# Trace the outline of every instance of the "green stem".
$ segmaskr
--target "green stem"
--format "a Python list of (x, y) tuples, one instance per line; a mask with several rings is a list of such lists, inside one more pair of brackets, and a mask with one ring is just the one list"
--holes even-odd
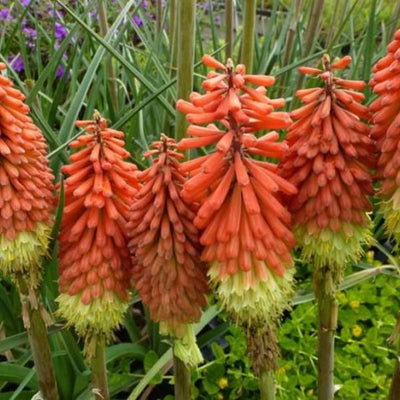
[(306, 57), (310, 54), (317, 35), (320, 28), (320, 22), (322, 18), (324, 7), (324, 0), (314, 0), (313, 3), (311, 12), (310, 16), (306, 30), (304, 34), (304, 49), (303, 56)]
[[(344, 10), (345, 4), (340, 4), (340, 0), (337, 0), (334, 5), (334, 8), (332, 17), (332, 21), (338, 21), (340, 20), (339, 11), (339, 9), (341, 14), (345, 12)], [(340, 24), (338, 25), (334, 24), (330, 24), (326, 38), (327, 47), (328, 49), (331, 45), (331, 41), (334, 36), (335, 30), (335, 25), (337, 26), (341, 26)]]
[[(111, 96), (112, 106), (114, 108), (113, 112), (117, 106), (117, 92), (115, 75), (113, 67), (111, 58), (108, 56), (106, 63), (106, 69), (108, 78), (110, 95)], [(108, 29), (107, 10), (105, 5), (104, 0), (98, 0), (99, 12), (99, 21), (100, 33), (103, 38), (107, 35)]]
[[(193, 84), (194, 60), (195, 26), (195, 15), (196, 1), (193, 0), (178, 1), (178, 38), (177, 42), (178, 46), (178, 60), (177, 65), (178, 69), (177, 78), (177, 98), (187, 100), (192, 90)], [(183, 138), (186, 134), (187, 124), (185, 114), (177, 112), (176, 137), (178, 140)]]
[(265, 323), (264, 328), (245, 325), (243, 327), (246, 333), (247, 347), (248, 354), (252, 362), (253, 371), (259, 379), (260, 400), (275, 400), (275, 384), (274, 373), (277, 367), (277, 362), (279, 355), (279, 348), (277, 340), (277, 328), (276, 321), (271, 320)]
[(400, 1), (398, 0), (393, 10), (391, 19), (389, 24), (391, 24), (390, 30), (388, 32), (388, 39), (391, 40), (397, 28), (397, 24), (400, 17)]
[(39, 387), (43, 400), (58, 400), (59, 398), (53, 367), (53, 363), (50, 348), (47, 332), (46, 324), (43, 318), (45, 314), (36, 289), (28, 286), (23, 276), (19, 273), (16, 277), (16, 281), (19, 289), (24, 323), (27, 333), (32, 352), (33, 359), (39, 383)]
[(234, 19), (233, 21), (234, 15), (234, 7), (233, 0), (225, 0), (225, 22), (226, 20), (225, 27), (226, 25), (225, 31), (226, 55), (226, 59), (231, 58), (232, 58), (233, 48), (233, 44), (234, 32), (233, 28), (234, 24)]
[(178, 53), (178, 28), (179, 30), (178, 23), (179, 19), (178, 12), (178, 5), (176, 0), (171, 0), (170, 8), (170, 28), (169, 33), (170, 37), (170, 41), (171, 63), (170, 61), (171, 78), (175, 76), (177, 71)]
[(169, 26), (168, 31), (170, 47), (171, 61), (170, 66), (171, 64), (171, 71), (175, 71), (176, 67), (177, 57), (177, 50), (176, 52), (177, 47), (176, 43), (177, 37), (177, 0), (171, 0), (169, 6), (170, 6), (169, 15)]
[(266, 368), (263, 368), (260, 373), (259, 381), (260, 395), (260, 400), (275, 400), (276, 398), (276, 390), (275, 385), (274, 372), (273, 371)]
[[(313, 3), (310, 16), (308, 22), (307, 27), (304, 33), (304, 37), (303, 57), (305, 58), (310, 54), (320, 29), (320, 23), (322, 18), (324, 7), (324, 0), (313, 0)], [(305, 75), (299, 75), (297, 82), (297, 89), (302, 88), (304, 80)], [(294, 97), (291, 103), (292, 109), (296, 100)]]
[[(285, 49), (283, 60), (283, 65), (289, 65), (291, 57), (293, 58), (292, 52), (294, 48), (294, 42), (296, 35), (297, 31), (297, 27), (300, 21), (303, 8), (304, 4), (304, 0), (298, 0), (292, 3), (291, 16), (289, 27), (287, 34)], [(283, 79), (282, 84), (279, 89), (279, 93), (278, 97), (283, 96), (284, 92), (288, 85), (288, 81), (291, 71), (287, 71), (284, 75)]]
[(396, 359), (395, 365), (395, 369), (393, 375), (390, 389), (389, 400), (400, 400), (400, 364), (399, 360), (400, 356), (400, 346), (399, 349)]
[(162, 26), (162, 0), (157, 0), (156, 7), (156, 14), (157, 28), (157, 32), (159, 36), (161, 34)]
[(255, 33), (255, 28), (256, 6), (257, 0), (245, 0), (244, 13), (243, 36), (242, 41), (241, 62), (246, 65), (246, 70), (248, 74), (251, 74), (253, 69), (254, 47)]
[[(400, 344), (399, 347), (398, 352), (395, 363), (395, 368), (393, 374), (390, 390), (389, 396), (389, 400), (400, 400)], [(396, 325), (392, 334), (388, 340), (389, 344), (394, 344), (398, 337), (400, 332), (400, 311), (397, 316), (397, 321)]]
[[(171, 80), (176, 76), (177, 66), (177, 26), (177, 0), (171, 0), (169, 3), (169, 21), (168, 32), (170, 56), (169, 75)], [(167, 113), (165, 113), (163, 123), (163, 131), (167, 136), (171, 135), (172, 126), (175, 121), (171, 121), (170, 115)], [(171, 103), (174, 108), (175, 106), (175, 101), (172, 94), (172, 90), (168, 90), (167, 95), (167, 99), (169, 103)]]
[(94, 348), (94, 353), (91, 359), (92, 380), (92, 384), (95, 394), (95, 398), (99, 400), (108, 400), (110, 399), (108, 386), (107, 381), (107, 375), (105, 359), (105, 341), (103, 337), (99, 337), (91, 339), (95, 341)]
[(175, 396), (175, 400), (191, 400), (191, 383), (190, 370), (185, 364), (182, 360), (175, 356), (173, 357), (174, 364), (174, 372), (175, 382), (174, 386)]
[(333, 284), (335, 281), (332, 271), (328, 268), (323, 268), (314, 274), (314, 282), (318, 307), (319, 324), (318, 331), (318, 400), (332, 400), (334, 397), (334, 337), (337, 326), (338, 305), (335, 296), (335, 288)]

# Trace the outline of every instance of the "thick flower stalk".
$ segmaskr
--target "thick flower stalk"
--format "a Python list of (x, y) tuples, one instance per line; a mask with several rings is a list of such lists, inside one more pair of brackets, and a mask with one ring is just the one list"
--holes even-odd
[(369, 118), (368, 109), (360, 103), (364, 100), (364, 95), (358, 92), (365, 87), (365, 82), (341, 79), (333, 75), (333, 70), (345, 68), (351, 61), (350, 57), (346, 56), (331, 64), (328, 55), (323, 56), (323, 70), (301, 66), (300, 73), (311, 74), (322, 80), (323, 87), (298, 90), (296, 94), (304, 105), (290, 114), (295, 121), (290, 128), (286, 139), (290, 150), (280, 163), (280, 174), (298, 188), (298, 194), (289, 198), (288, 206), (294, 217), (294, 230), (304, 259), (314, 262), (314, 289), (318, 303), (319, 328), (318, 333), (318, 400), (332, 400), (334, 395), (334, 337), (337, 325), (337, 313), (338, 307), (335, 297), (335, 293), (346, 263), (357, 261), (362, 253), (363, 246), (371, 241), (369, 213), (372, 207), (367, 196), (373, 194), (371, 170), (374, 166), (374, 143), (369, 136), (369, 127), (361, 120)]
[[(60, 278), (59, 314), (67, 319), (68, 323), (74, 326), (81, 337), (89, 344), (92, 337), (103, 338), (107, 341), (111, 336), (114, 328), (118, 326), (127, 307), (131, 278), (131, 265), (129, 252), (127, 248), (127, 221), (130, 201), (138, 188), (136, 165), (125, 161), (130, 155), (124, 148), (124, 133), (108, 128), (105, 120), (96, 112), (94, 121), (77, 121), (77, 127), (85, 127), (87, 134), (82, 135), (70, 144), (71, 149), (81, 149), (70, 156), (71, 163), (63, 167), (63, 172), (69, 176), (64, 180), (65, 203), (60, 235), (59, 266)], [(93, 355), (93, 349), (87, 348), (89, 355)]]
[(396, 238), (398, 242), (400, 239), (400, 164), (399, 160), (400, 154), (399, 146), (400, 138), (400, 45), (400, 29), (394, 34), (394, 40), (387, 46), (387, 54), (381, 59), (376, 64), (373, 68), (373, 76), (370, 83), (374, 93), (378, 95), (377, 99), (371, 103), (370, 110), (373, 116), (373, 126), (371, 129), (371, 135), (376, 141), (379, 155), (377, 165), (377, 179), (381, 182), (381, 186), (378, 195), (382, 200), (379, 204), (380, 208), (385, 219), (385, 223), (388, 233)]
[[(246, 75), (244, 65), (238, 65), (234, 70), (231, 59), (225, 66), (209, 56), (203, 56), (203, 62), (208, 66), (223, 70), (222, 73), (210, 72), (203, 84), (206, 94), (193, 93), (190, 102), (178, 101), (178, 108), (187, 114), (187, 118), (193, 125), (189, 126), (188, 133), (192, 138), (183, 139), (177, 146), (182, 150), (215, 144), (215, 150), (203, 156), (182, 164), (180, 170), (191, 177), (184, 185), (182, 196), (188, 201), (201, 204), (194, 222), (196, 227), (202, 231), (200, 242), (205, 247), (201, 257), (210, 264), (209, 277), (223, 308), (239, 323), (246, 328), (252, 340), (256, 341), (254, 357), (256, 370), (265, 355), (262, 350), (263, 334), (259, 335), (266, 327), (273, 327), (287, 304), (291, 292), (292, 270), (291, 250), (296, 242), (290, 230), (291, 216), (281, 203), (281, 194), (292, 195), (297, 192), (295, 187), (277, 174), (277, 166), (273, 163), (257, 160), (254, 156), (281, 158), (287, 149), (285, 143), (278, 143), (279, 135), (275, 130), (257, 139), (251, 132), (261, 129), (278, 129), (287, 127), (291, 121), (287, 113), (273, 111), (284, 104), (284, 99), (270, 100), (264, 87), (274, 84), (274, 77)], [(213, 124), (198, 126), (220, 120), (225, 128), (220, 130)], [(254, 89), (249, 84), (262, 85)]]
[[(47, 148), (43, 135), (29, 116), (29, 108), (24, 102), (24, 95), (14, 87), (10, 79), (5, 76), (0, 75), (0, 272), (9, 275), (22, 274), (29, 282), (29, 286), (37, 287), (40, 276), (40, 259), (46, 252), (53, 220), (52, 215), (54, 207), (53, 186), (52, 182), (54, 178), (48, 166), (46, 155)], [(5, 65), (0, 62), (0, 71), (5, 69)]]
[(151, 318), (160, 324), (160, 333), (174, 337), (174, 353), (188, 365), (197, 365), (202, 359), (196, 344), (191, 324), (199, 321), (202, 309), (206, 304), (208, 288), (205, 264), (200, 261), (201, 246), (199, 244), (199, 231), (193, 224), (196, 208), (193, 204), (185, 201), (181, 196), (181, 191), (185, 178), (179, 169), (179, 161), (183, 158), (182, 154), (176, 151), (176, 145), (174, 140), (162, 135), (160, 140), (153, 143), (152, 149), (145, 154), (146, 157), (155, 157), (152, 166), (139, 174), (139, 178), (143, 185), (136, 194), (131, 210), (128, 227), (130, 239), (129, 244), (133, 262), (133, 277), (137, 291), (150, 311)]
[(370, 221), (368, 214), (372, 206), (367, 196), (373, 194), (371, 170), (374, 166), (374, 143), (369, 136), (369, 126), (361, 120), (369, 119), (368, 108), (360, 103), (364, 100), (364, 95), (360, 92), (365, 86), (364, 82), (341, 79), (333, 75), (333, 70), (345, 68), (352, 60), (347, 56), (331, 64), (327, 55), (323, 57), (324, 70), (302, 66), (299, 71), (304, 74), (312, 74), (321, 79), (323, 83), (323, 87), (298, 90), (296, 94), (304, 105), (290, 114), (295, 121), (290, 127), (286, 140), (289, 146), (289, 151), (280, 164), (280, 174), (298, 188), (299, 194), (290, 198), (288, 206), (294, 217), (294, 228), (299, 246), (305, 259), (312, 260), (317, 269), (328, 265), (336, 271), (336, 281), (339, 279), (344, 266), (350, 262), (358, 260), (362, 252), (363, 245), (369, 243), (371, 238), (369, 229)]

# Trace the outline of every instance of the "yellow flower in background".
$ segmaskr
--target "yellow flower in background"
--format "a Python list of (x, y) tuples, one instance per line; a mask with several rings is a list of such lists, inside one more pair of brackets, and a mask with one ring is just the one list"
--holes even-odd
[(337, 299), (339, 303), (343, 305), (348, 303), (348, 300), (345, 293), (343, 292), (338, 292), (336, 295), (336, 299)]
[(223, 400), (224, 398), (223, 394), (222, 393), (218, 393), (217, 395), (217, 399), (219, 400)]
[[(222, 389), (226, 388), (228, 385), (228, 379), (224, 377), (222, 378), (218, 381), (218, 386)], [(223, 398), (223, 397), (224, 396), (220, 397)]]
[(374, 260), (374, 251), (371, 250), (366, 253), (366, 260), (369, 264), (373, 264)]
[(278, 375), (282, 375), (285, 374), (286, 370), (285, 367), (282, 367), (278, 369), (277, 372)]
[(360, 304), (360, 301), (358, 300), (353, 300), (349, 302), (350, 307), (354, 309), (359, 308)]
[(361, 336), (363, 332), (362, 328), (358, 325), (354, 325), (352, 328), (352, 335), (355, 337), (359, 337)]

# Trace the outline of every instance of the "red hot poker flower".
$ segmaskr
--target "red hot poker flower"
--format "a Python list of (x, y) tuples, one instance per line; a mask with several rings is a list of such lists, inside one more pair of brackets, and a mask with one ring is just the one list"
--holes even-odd
[[(250, 354), (255, 372), (259, 372), (266, 359), (271, 368), (276, 367), (274, 355), (277, 350), (275, 329), (277, 320), (288, 305), (291, 292), (292, 274), (292, 262), (290, 252), (296, 242), (290, 230), (291, 216), (282, 204), (281, 194), (290, 195), (296, 193), (296, 188), (277, 174), (277, 165), (256, 160), (254, 156), (281, 158), (287, 150), (287, 144), (277, 142), (280, 134), (273, 131), (259, 138), (250, 133), (257, 130), (286, 128), (292, 123), (288, 113), (274, 112), (275, 108), (284, 106), (284, 99), (271, 99), (266, 96), (265, 86), (273, 85), (274, 77), (246, 75), (244, 65), (239, 65), (234, 69), (231, 59), (225, 66), (206, 56), (202, 59), (206, 65), (224, 70), (222, 74), (210, 73), (203, 86), (206, 91), (205, 96), (195, 93), (190, 97), (191, 103), (179, 101), (177, 105), (178, 109), (188, 114), (187, 119), (192, 123), (187, 130), (191, 138), (184, 139), (177, 145), (180, 150), (202, 147), (216, 143), (216, 149), (205, 156), (181, 164), (181, 171), (191, 177), (184, 185), (182, 196), (188, 201), (199, 203), (200, 207), (194, 223), (202, 231), (201, 242), (205, 247), (201, 257), (210, 264), (209, 276), (221, 304), (246, 330)], [(220, 129), (212, 123), (205, 127), (197, 125), (220, 121), (224, 128)], [(262, 85), (254, 89), (247, 84)]]
[(385, 218), (385, 224), (388, 232), (396, 237), (398, 241), (400, 238), (400, 162), (399, 164), (400, 154), (399, 146), (400, 140), (400, 36), (400, 29), (394, 34), (394, 40), (387, 46), (387, 54), (374, 65), (373, 70), (373, 76), (370, 82), (370, 85), (378, 96), (376, 100), (371, 103), (370, 110), (373, 115), (373, 126), (371, 130), (371, 136), (376, 140), (379, 154), (377, 169), (377, 177), (381, 182), (379, 196), (382, 200), (379, 206)]
[(153, 320), (159, 322), (161, 332), (175, 338), (175, 351), (178, 356), (191, 365), (200, 363), (201, 355), (195, 344), (195, 338), (190, 324), (200, 321), (202, 307), (206, 306), (206, 296), (208, 289), (205, 265), (200, 261), (200, 249), (198, 231), (193, 224), (196, 209), (182, 199), (180, 192), (185, 179), (179, 168), (179, 160), (184, 156), (175, 150), (176, 146), (175, 141), (162, 135), (159, 141), (152, 143), (152, 150), (146, 153), (146, 157), (155, 156), (153, 165), (138, 175), (144, 186), (136, 193), (131, 210), (128, 227), (131, 238), (129, 244), (134, 265), (133, 273), (136, 289), (149, 309)]
[(60, 245), (59, 257), (60, 279), (59, 313), (75, 326), (79, 334), (87, 339), (94, 335), (110, 336), (113, 330), (119, 323), (126, 308), (129, 295), (131, 270), (130, 256), (127, 247), (127, 221), (130, 201), (138, 188), (136, 165), (123, 161), (130, 156), (124, 148), (123, 133), (108, 128), (105, 120), (97, 112), (93, 121), (77, 121), (77, 127), (85, 127), (87, 134), (81, 136), (70, 144), (70, 148), (82, 148), (70, 156), (71, 164), (63, 166), (63, 172), (69, 175), (65, 182), (65, 204), (59, 241)]
[[(230, 59), (222, 74), (208, 79), (203, 86), (208, 92), (202, 96), (197, 94), (192, 96), (192, 106), (179, 100), (178, 109), (188, 112), (188, 120), (197, 124), (221, 119), (227, 131), (219, 129), (212, 123), (205, 127), (194, 125), (189, 126), (188, 133), (192, 138), (183, 139), (177, 146), (181, 150), (201, 147), (216, 143), (216, 151), (182, 164), (181, 171), (191, 177), (184, 185), (182, 196), (188, 201), (201, 203), (194, 224), (202, 231), (201, 242), (205, 247), (202, 256), (210, 265), (209, 275), (223, 306), (242, 324), (260, 328), (267, 321), (275, 320), (287, 304), (291, 278), (291, 260), (290, 251), (294, 244), (294, 238), (289, 228), (291, 220), (290, 215), (282, 205), (280, 197), (282, 193), (291, 194), (296, 192), (296, 188), (277, 175), (277, 166), (271, 163), (253, 160), (253, 156), (281, 158), (287, 149), (285, 144), (277, 142), (279, 134), (273, 131), (260, 138), (248, 132), (259, 129), (287, 127), (291, 122), (287, 113), (273, 113), (274, 106), (282, 106), (282, 99), (272, 100), (267, 98), (264, 91), (245, 86), (246, 82), (269, 85), (273, 84), (274, 78), (245, 75), (245, 66), (240, 65), (234, 70)], [(207, 108), (203, 107), (203, 100), (216, 93), (220, 104), (211, 117)], [(215, 60), (205, 56), (205, 65), (216, 67)], [(218, 115), (224, 103), (230, 105), (222, 116)], [(218, 82), (214, 88), (210, 82)], [(192, 115), (199, 116), (193, 120)]]
[(305, 67), (300, 68), (301, 73), (316, 74), (324, 83), (324, 87), (319, 87), (301, 90), (296, 93), (304, 105), (290, 114), (295, 121), (289, 129), (286, 140), (289, 146), (289, 151), (280, 164), (280, 171), (282, 176), (298, 187), (300, 193), (289, 200), (289, 210), (294, 214), (294, 228), (305, 259), (312, 258), (317, 267), (334, 265), (340, 268), (350, 261), (356, 261), (362, 252), (362, 245), (369, 242), (370, 238), (368, 212), (372, 208), (367, 196), (373, 194), (371, 170), (374, 166), (374, 143), (369, 137), (369, 127), (361, 120), (369, 118), (368, 108), (360, 104), (364, 99), (364, 94), (357, 92), (365, 87), (365, 82), (346, 80), (334, 76), (332, 70), (343, 68), (351, 61), (347, 56), (330, 65), (329, 58), (326, 54), (323, 59), (324, 70)]
[[(193, 92), (190, 97), (190, 102), (179, 100), (177, 104), (177, 109), (187, 115), (187, 120), (193, 124), (205, 124), (220, 120), (232, 119), (241, 124), (246, 132), (251, 132), (266, 129), (279, 129), (286, 128), (290, 122), (289, 114), (282, 112), (274, 112), (275, 108), (283, 107), (285, 103), (284, 99), (271, 99), (267, 97), (265, 88), (274, 84), (275, 78), (270, 76), (246, 74), (244, 65), (239, 64), (234, 70), (232, 60), (229, 59), (226, 66), (220, 63), (209, 55), (205, 55), (202, 62), (207, 66), (222, 70), (221, 74), (211, 70), (203, 84), (203, 88), (207, 92), (203, 95)], [(255, 89), (247, 84), (253, 84), (259, 86)]]
[[(53, 220), (52, 215), (54, 207), (53, 186), (52, 182), (54, 178), (49, 168), (46, 156), (47, 148), (44, 138), (29, 116), (29, 108), (24, 102), (25, 96), (14, 87), (10, 79), (0, 74), (0, 270), (6, 274), (21, 273), (27, 273), (33, 286), (38, 284), (40, 259), (46, 251)], [(0, 62), (0, 71), (5, 70), (6, 66)]]

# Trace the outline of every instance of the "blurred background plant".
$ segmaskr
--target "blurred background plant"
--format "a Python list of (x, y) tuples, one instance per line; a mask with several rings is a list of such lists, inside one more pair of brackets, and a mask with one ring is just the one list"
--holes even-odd
[[(125, 131), (127, 147), (137, 165), (145, 167), (148, 163), (141, 155), (161, 132), (174, 135), (176, 90), (174, 51), (174, 12), (177, 0), (131, 1), (114, 0), (105, 2), (108, 24), (105, 30), (100, 29), (98, 0), (64, 1), (0, 0), (0, 59), (13, 68), (8, 72), (26, 96), (36, 123), (42, 130), (49, 144), (51, 165), (59, 179), (59, 167), (67, 161), (67, 145), (78, 133), (74, 126), (75, 119), (89, 119), (95, 109), (100, 110), (112, 127)], [(323, 53), (328, 51), (332, 57), (350, 54), (354, 60), (346, 75), (352, 78), (369, 80), (371, 65), (383, 55), (400, 14), (400, 3), (389, 0), (340, 0), (336, 2), (317, 0), (270, 0), (257, 2), (255, 49), (253, 64), (254, 73), (272, 74), (278, 78), (270, 97), (284, 96), (288, 102), (287, 109), (293, 109), (293, 95), (300, 79), (296, 68), (301, 65), (317, 65)], [(384, 236), (380, 214), (374, 212), (375, 253), (368, 252), (364, 260), (349, 271), (343, 285), (348, 288), (337, 295), (340, 305), (335, 374), (339, 399), (386, 399), (396, 352), (385, 343), (395, 324), (399, 303), (400, 282), (395, 272), (379, 267), (384, 262), (396, 265), (391, 242)], [(106, 353), (111, 395), (113, 399), (173, 399), (172, 372), (172, 354), (169, 346), (136, 296), (123, 325)], [(233, 325), (211, 304), (196, 329), (206, 363), (193, 373), (196, 399), (258, 399), (258, 388), (247, 358), (243, 333)], [(285, 316), (280, 334), (282, 358), (278, 372), (278, 399), (316, 398), (316, 363), (315, 348), (317, 321), (311, 286), (311, 266), (297, 264), (298, 293), (292, 313)], [(32, 357), (23, 328), (18, 297), (10, 282), (3, 278), (0, 283), (0, 400), (30, 399), (39, 389), (32, 365)], [(81, 344), (73, 332), (63, 328), (63, 322), (53, 317), (54, 324), (50, 329), (54, 361), (62, 399), (90, 400), (92, 394), (87, 390), (90, 374), (80, 352)], [(207, 71), (200, 62), (202, 54), (209, 53), (225, 63), (224, 35), (225, 1), (197, 1), (194, 87), (197, 91)], [(42, 291), (45, 304), (52, 315), (56, 309), (57, 285), (57, 242), (53, 242), (48, 258), (43, 260), (46, 270)], [(242, 11), (244, 0), (235, 0), (233, 61), (238, 61), (242, 34)], [(315, 85), (308, 80), (303, 83), (304, 87)], [(367, 89), (368, 103), (373, 98)], [(109, 62), (114, 74), (109, 75)]]

